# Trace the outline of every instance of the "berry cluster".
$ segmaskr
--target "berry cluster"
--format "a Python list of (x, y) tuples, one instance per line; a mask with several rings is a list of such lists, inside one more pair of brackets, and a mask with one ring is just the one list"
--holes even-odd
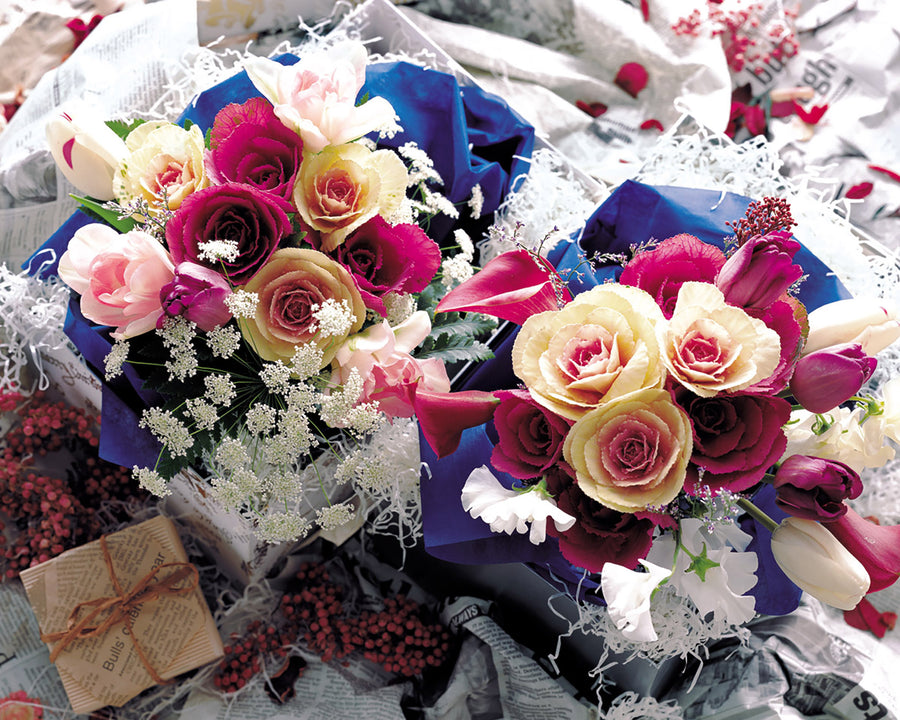
[(797, 223), (792, 216), (790, 205), (785, 199), (768, 196), (759, 201), (754, 201), (750, 203), (743, 218), (736, 222), (725, 222), (735, 234), (739, 245), (758, 235), (763, 235), (780, 230), (789, 232)]
[(263, 662), (270, 656), (282, 660), (286, 655), (291, 639), (285, 632), (279, 633), (274, 625), (265, 625), (259, 620), (254, 620), (247, 628), (242, 639), (232, 633), (232, 644), (225, 646), (223, 658), (220, 662), (214, 677), (214, 685), (221, 691), (227, 693), (235, 692), (244, 687), (249, 680), (261, 671)]
[[(129, 470), (96, 458), (98, 439), (94, 420), (81, 410), (68, 407), (62, 402), (50, 403), (40, 391), (24, 404), (19, 393), (0, 392), (0, 408), (10, 411), (17, 407), (18, 423), (5, 435), (0, 453), (0, 505), (6, 518), (14, 523), (9, 541), (5, 534), (5, 527), (0, 521), (0, 566), (6, 579), (16, 578), (21, 570), (44, 562), (68, 549), (96, 539), (103, 530), (94, 509), (104, 501), (128, 499), (134, 495)], [(69, 480), (42, 472), (31, 465), (36, 457), (60, 450), (65, 446), (71, 455), (66, 460)]]

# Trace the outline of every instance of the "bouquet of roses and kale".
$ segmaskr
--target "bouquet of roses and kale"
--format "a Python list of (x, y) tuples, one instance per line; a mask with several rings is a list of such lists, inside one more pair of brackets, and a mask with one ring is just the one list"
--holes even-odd
[(90, 197), (36, 257), (54, 248), (61, 257), (41, 271), (55, 273), (74, 291), (66, 331), (91, 366), (104, 369), (102, 453), (130, 467), (144, 488), (165, 496), (169, 477), (189, 466), (207, 473), (213, 493), (224, 506), (253, 516), (265, 541), (302, 538), (314, 525), (335, 528), (356, 514), (344, 488), (349, 479), (376, 492), (386, 473), (357, 452), (387, 419), (411, 417), (416, 391), (449, 392), (448, 364), (491, 355), (477, 337), (492, 329), (491, 319), (453, 317), (432, 322), (429, 312), (450, 286), (471, 275), (474, 249), (465, 228), (477, 233), (501, 202), (529, 156), (534, 133), (500, 101), (472, 87), (460, 88), (452, 76), (404, 63), (369, 64), (361, 43), (345, 42), (301, 57), (246, 58), (243, 72), (200, 95), (177, 122), (155, 120), (102, 122), (65, 114), (48, 127), (48, 138), (60, 170)]
[[(431, 473), (422, 481), (426, 547), (437, 556), (461, 562), (524, 561), (578, 597), (603, 597), (610, 622), (629, 641), (683, 649), (749, 621), (756, 613), (783, 614), (796, 608), (801, 588), (837, 607), (852, 611), (867, 592), (890, 586), (900, 573), (895, 527), (880, 527), (862, 518), (843, 502), (862, 493), (862, 468), (882, 466), (894, 453), (885, 438), (898, 439), (895, 380), (884, 388), (884, 402), (859, 392), (876, 367), (874, 355), (900, 337), (896, 315), (879, 303), (852, 299), (831, 272), (792, 237), (790, 206), (773, 197), (754, 204), (731, 194), (645, 186), (628, 181), (590, 219), (579, 243), (563, 243), (546, 257), (522, 248), (501, 254), (440, 302), (437, 311), (472, 311), (494, 315), (520, 327), (497, 349), (497, 358), (482, 364), (463, 392), (419, 398), (417, 410)], [(458, 422), (448, 422), (446, 408), (456, 408)]]

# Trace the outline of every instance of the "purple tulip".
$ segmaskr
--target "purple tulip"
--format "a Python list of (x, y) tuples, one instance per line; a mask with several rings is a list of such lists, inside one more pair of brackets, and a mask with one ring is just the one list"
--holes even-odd
[(208, 331), (229, 321), (232, 316), (224, 301), (231, 293), (231, 287), (225, 278), (220, 274), (203, 266), (190, 262), (182, 262), (175, 267), (175, 278), (160, 290), (160, 299), (165, 315), (171, 317), (182, 316), (196, 324), (201, 330)]
[(810, 353), (800, 358), (796, 365), (790, 385), (790, 389), (798, 403), (811, 412), (820, 413), (833, 409), (856, 394), (860, 388), (872, 375), (877, 365), (877, 360), (864, 352), (861, 345), (854, 343), (846, 343)]
[(793, 264), (793, 257), (801, 246), (788, 232), (776, 231), (766, 235), (751, 238), (729, 257), (717, 276), (716, 285), (723, 293), (729, 304), (745, 308), (766, 308), (776, 300), (795, 282), (804, 274), (800, 265)]
[(794, 455), (787, 458), (777, 470), (773, 484), (776, 489), (776, 504), (783, 510), (796, 517), (825, 522), (835, 520), (848, 512), (843, 500), (857, 498), (863, 490), (860, 477), (852, 468), (838, 461), (803, 455)]

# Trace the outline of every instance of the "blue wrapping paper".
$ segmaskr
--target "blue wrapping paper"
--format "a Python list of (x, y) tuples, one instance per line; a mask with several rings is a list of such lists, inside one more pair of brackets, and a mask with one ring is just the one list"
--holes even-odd
[[(367, 66), (367, 80), (358, 97), (383, 96), (393, 104), (404, 125), (404, 132), (382, 145), (393, 148), (411, 140), (431, 155), (444, 183), (444, 193), (454, 202), (466, 202), (476, 184), (481, 185), (485, 198), (483, 212), (488, 218), (528, 169), (535, 131), (500, 99), (474, 87), (460, 88), (452, 76), (405, 63), (387, 63)], [(140, 378), (131, 366), (125, 365), (125, 377), (104, 386), (100, 457), (122, 465), (154, 466), (161, 446), (150, 432), (137, 426), (142, 408), (161, 399), (143, 388)], [(218, 111), (226, 105), (261, 96), (244, 71), (200, 94), (182, 114), (178, 121), (196, 123), (204, 133), (211, 127)], [(72, 299), (64, 330), (96, 373), (102, 378), (103, 361), (111, 346), (108, 329), (93, 324), (80, 314), (77, 299)], [(79, 209), (49, 238), (24, 266), (33, 274), (46, 278), (57, 274), (59, 260), (77, 229), (95, 221)], [(432, 223), (428, 233), (436, 240), (450, 231), (453, 221)], [(276, 60), (285, 65), (295, 64), (300, 58), (284, 54)]]
[[(629, 247), (654, 238), (661, 240), (685, 232), (724, 249), (724, 239), (732, 233), (726, 222), (740, 220), (752, 199), (729, 193), (664, 186), (657, 188), (627, 180), (595, 211), (586, 224), (580, 240), (561, 243), (548, 255), (564, 279), (570, 276), (569, 287), (573, 295), (610, 280), (616, 280), (621, 273), (621, 265), (609, 263), (592, 272), (583, 266), (573, 273), (586, 253), (629, 253)], [(429, 463), (431, 477), (421, 483), (425, 547), (433, 555), (463, 563), (526, 561), (546, 579), (567, 581), (571, 592), (582, 579), (583, 572), (567, 563), (553, 543), (554, 557), (538, 561), (530, 550), (516, 558), (513, 545), (505, 535), (483, 535), (488, 526), (480, 520), (481, 528), (472, 525), (470, 516), (461, 508), (460, 493), (470, 470), (483, 464), (490, 466), (491, 446), (483, 426), (465, 432), (457, 452), (437, 462), (423, 441), (423, 460)], [(781, 615), (795, 608), (799, 592), (774, 563), (769, 546), (770, 532), (751, 522), (744, 529), (755, 537), (751, 549), (759, 552), (761, 581), (751, 593), (757, 598), (757, 612)], [(801, 286), (800, 300), (811, 310), (829, 302), (850, 297), (850, 293), (820, 260), (803, 247), (794, 258), (810, 276)], [(479, 365), (457, 389), (490, 390), (512, 388), (521, 383), (512, 372), (510, 354), (518, 327), (514, 328), (495, 349), (495, 358)]]

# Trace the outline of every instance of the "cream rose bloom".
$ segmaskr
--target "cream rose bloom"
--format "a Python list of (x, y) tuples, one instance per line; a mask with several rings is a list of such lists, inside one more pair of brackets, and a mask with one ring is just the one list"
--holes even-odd
[(512, 358), (514, 372), (525, 383), (535, 401), (550, 410), (571, 420), (575, 420), (602, 403), (651, 387), (662, 387), (664, 372), (654, 327), (663, 321), (661, 310), (648, 293), (635, 287), (607, 284), (582, 293), (560, 310), (536, 314), (526, 320), (514, 343)]
[(372, 151), (360, 144), (351, 143), (338, 146), (329, 146), (317, 155), (305, 157), (295, 182), (293, 199), (303, 220), (312, 228), (321, 234), (323, 251), (328, 252), (339, 246), (350, 233), (376, 215), (387, 218), (398, 210), (405, 196), (408, 175), (406, 167), (397, 155), (389, 150)]
[(161, 207), (163, 193), (167, 196), (169, 210), (176, 210), (188, 195), (197, 190), (207, 187), (210, 183), (203, 164), (204, 138), (200, 128), (194, 125), (188, 130), (165, 121), (151, 121), (140, 125), (130, 132), (125, 141), (128, 154), (121, 162), (113, 180), (113, 190), (119, 201), (124, 204), (136, 198), (144, 198), (152, 207)]
[[(350, 273), (341, 265), (322, 253), (311, 249), (288, 248), (277, 250), (263, 267), (244, 287), (244, 291), (257, 294), (259, 299), (254, 317), (238, 319), (241, 332), (260, 357), (270, 361), (280, 360), (289, 361), (293, 356), (296, 346), (311, 343), (318, 347), (323, 353), (320, 369), (326, 367), (349, 335), (360, 330), (365, 319), (365, 306)], [(339, 304), (345, 300), (354, 318), (347, 333), (342, 336), (328, 335), (319, 331), (313, 312), (330, 299)]]
[(588, 496), (610, 508), (626, 513), (644, 510), (649, 506), (661, 506), (673, 501), (682, 488), (692, 450), (692, 432), (690, 420), (684, 411), (673, 402), (669, 393), (662, 389), (646, 389), (626, 397), (611, 401), (587, 413), (573, 425), (566, 437), (563, 448), (564, 457), (575, 471), (579, 488)]
[(685, 282), (679, 291), (673, 315), (669, 322), (659, 324), (657, 329), (663, 360), (667, 369), (679, 383), (701, 397), (711, 397), (721, 392), (742, 390), (768, 377), (776, 370), (780, 357), (780, 336), (761, 321), (750, 316), (742, 309), (727, 304), (721, 291), (712, 284), (699, 282)]

